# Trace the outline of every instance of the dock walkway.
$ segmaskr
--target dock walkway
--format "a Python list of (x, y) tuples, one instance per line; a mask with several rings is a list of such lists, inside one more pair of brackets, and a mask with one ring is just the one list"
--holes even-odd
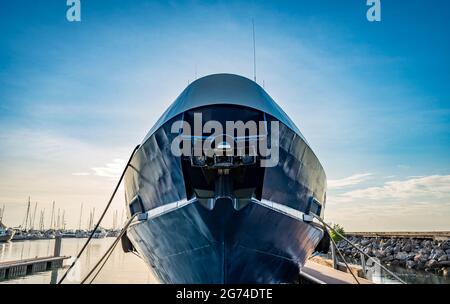
[(71, 257), (65, 256), (52, 256), (50, 257), (43, 257), (39, 258), (27, 259), (12, 261), (0, 262), (0, 280), (10, 279), (31, 274), (38, 272), (46, 271), (62, 267), (64, 260)]
[[(316, 263), (312, 261), (307, 261), (304, 266), (300, 274), (301, 278), (306, 280), (314, 284), (357, 284), (357, 283), (351, 274), (346, 272), (340, 271), (330, 267)], [(368, 280), (363, 278), (357, 277), (360, 284), (375, 284)]]

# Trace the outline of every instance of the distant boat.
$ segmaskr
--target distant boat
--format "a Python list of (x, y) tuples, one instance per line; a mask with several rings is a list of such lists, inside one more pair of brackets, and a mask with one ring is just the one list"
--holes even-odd
[(4, 224), (0, 222), (0, 243), (7, 242), (9, 241), (14, 237), (15, 231), (12, 229), (7, 228)]
[(55, 237), (56, 232), (53, 230), (48, 230), (44, 233), (46, 238), (49, 239), (54, 239)]
[(75, 233), (75, 237), (78, 238), (85, 238), (89, 237), (89, 232), (84, 230), (77, 230)]
[(12, 240), (17, 241), (26, 240), (27, 238), (27, 233), (21, 230), (16, 230), (13, 232), (15, 232), (13, 236)]
[(62, 233), (62, 238), (75, 238), (77, 237), (76, 232), (72, 231), (66, 231)]
[(118, 230), (109, 230), (107, 233), (107, 237), (117, 237), (120, 233), (122, 231)]
[(95, 232), (92, 237), (98, 239), (105, 238), (107, 236), (107, 232), (102, 228), (98, 228)]

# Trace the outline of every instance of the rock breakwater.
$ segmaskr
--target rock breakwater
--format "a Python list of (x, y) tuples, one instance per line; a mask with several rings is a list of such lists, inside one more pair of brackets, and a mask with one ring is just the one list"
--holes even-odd
[[(402, 266), (409, 269), (413, 269), (429, 271), (435, 271), (439, 274), (448, 277), (450, 270), (450, 239), (444, 240), (435, 240), (411, 238), (364, 237), (359, 236), (349, 236), (348, 239), (371, 257), (375, 257), (388, 266)], [(360, 253), (345, 241), (341, 241), (336, 245), (345, 255), (354, 259), (360, 259)]]

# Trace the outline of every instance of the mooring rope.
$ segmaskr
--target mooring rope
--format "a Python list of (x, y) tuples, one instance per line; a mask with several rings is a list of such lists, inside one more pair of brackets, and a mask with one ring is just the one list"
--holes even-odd
[(320, 217), (314, 214), (309, 214), (311, 215), (318, 220), (324, 225), (334, 232), (344, 240), (352, 246), (359, 252), (371, 259), (376, 264), (403, 284), (408, 284), (404, 281), (394, 273), (381, 264), (381, 263), (374, 259), (350, 241), (343, 235), (337, 231), (332, 227), (328, 224), (323, 221)]
[(68, 274), (74, 266), (81, 256), (84, 251), (87, 247), (101, 223), (113, 200), (121, 183), (126, 172), (134, 155), (138, 149), (139, 149), (140, 145), (137, 145), (134, 149), (125, 167), (115, 188), (104, 210), (95, 227), (90, 234), (88, 239), (83, 246), (72, 263), (59, 281), (58, 284), (60, 284), (64, 281)]
[(357, 278), (350, 267), (349, 266), (340, 250), (337, 246), (334, 240), (330, 237), (330, 239), (334, 247), (338, 252), (342, 259), (348, 271), (353, 277), (357, 283), (358, 284), (360, 284), (359, 280)]
[(110, 257), (122, 236), (123, 236), (127, 229), (134, 219), (138, 214), (136, 213), (128, 220), (117, 237), (105, 253), (100, 259), (97, 263), (85, 277), (81, 282), (81, 284), (84, 284), (87, 280), (93, 273), (103, 260), (103, 263), (97, 272), (94, 276), (89, 283), (90, 284), (94, 281), (101, 271)]

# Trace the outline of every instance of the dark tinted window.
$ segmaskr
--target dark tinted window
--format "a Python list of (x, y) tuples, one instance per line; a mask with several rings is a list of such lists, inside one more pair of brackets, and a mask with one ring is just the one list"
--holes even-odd
[[(222, 125), (224, 133), (226, 132), (226, 122), (229, 121), (235, 122), (238, 121), (242, 121), (245, 123), (249, 121), (255, 121), (257, 128), (260, 121), (265, 121), (264, 113), (250, 108), (240, 106), (232, 105), (216, 105), (214, 106), (203, 107), (191, 110), (185, 113), (184, 120), (190, 124), (191, 128), (195, 127), (194, 126), (194, 113), (202, 113), (202, 127), (208, 121), (214, 120), (219, 121)], [(209, 135), (208, 133), (203, 135)], [(194, 130), (192, 129), (192, 133)]]

